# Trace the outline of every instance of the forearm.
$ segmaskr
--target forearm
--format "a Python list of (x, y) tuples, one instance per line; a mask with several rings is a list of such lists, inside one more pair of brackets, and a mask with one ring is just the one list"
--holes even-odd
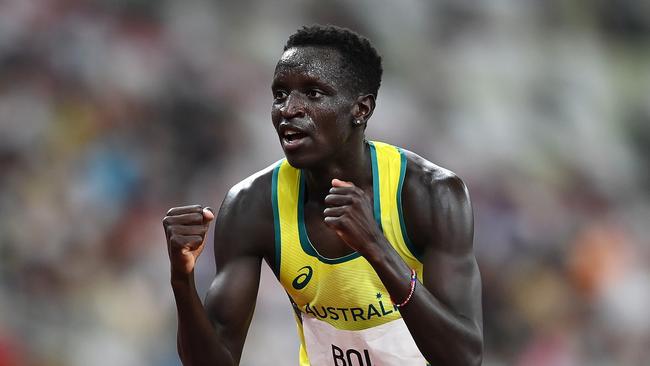
[(183, 365), (187, 366), (220, 365), (225, 366), (236, 365), (231, 354), (224, 341), (219, 338), (206, 313), (196, 290), (193, 274), (189, 278), (181, 279), (172, 279), (171, 283), (176, 302), (178, 318), (178, 352)]
[[(399, 310), (416, 343), (426, 359), (433, 364), (456, 365), (477, 365), (481, 363), (483, 343), (480, 325), (457, 313), (441, 302), (418, 280), (411, 298), (408, 303)], [(378, 246), (379, 249), (365, 256), (373, 267), (394, 301), (400, 302), (407, 298), (410, 291), (410, 268), (387, 241)]]

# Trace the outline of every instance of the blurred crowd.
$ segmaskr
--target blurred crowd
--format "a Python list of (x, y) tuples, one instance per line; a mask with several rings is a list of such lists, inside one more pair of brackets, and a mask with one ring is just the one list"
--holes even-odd
[[(235, 2), (200, 0), (4, 0), (0, 2), (0, 366), (119, 365), (178, 365), (175, 340), (176, 316), (171, 289), (161, 220), (168, 207), (193, 203), (218, 206), (231, 185), (283, 157), (270, 122), (272, 72), (287, 37), (303, 24), (328, 23), (350, 27), (369, 37), (384, 57), (384, 80), (367, 136), (407, 148), (458, 173), (469, 186), (475, 212), (475, 248), (483, 279), (485, 365), (646, 365), (650, 363), (650, 170), (650, 2), (638, 1), (531, 1), (507, 0), (476, 2), (467, 0), (322, 2), (242, 0)], [(296, 365), (298, 342), (288, 299), (266, 269), (242, 365)], [(203, 295), (215, 270), (209, 247), (200, 261), (196, 280)]]

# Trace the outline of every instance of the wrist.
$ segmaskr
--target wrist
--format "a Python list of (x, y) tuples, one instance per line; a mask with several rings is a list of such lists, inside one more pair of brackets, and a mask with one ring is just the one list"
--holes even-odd
[(170, 281), (172, 288), (176, 289), (176, 288), (180, 289), (185, 288), (190, 288), (194, 287), (195, 283), (194, 278), (194, 270), (188, 273), (176, 272), (172, 270)]
[(391, 244), (384, 238), (379, 238), (365, 246), (363, 252), (359, 252), (373, 267), (377, 264), (384, 264), (390, 260), (390, 252), (392, 248)]

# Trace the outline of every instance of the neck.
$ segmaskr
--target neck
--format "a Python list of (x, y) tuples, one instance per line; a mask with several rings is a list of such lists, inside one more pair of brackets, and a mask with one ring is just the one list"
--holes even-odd
[(323, 202), (331, 187), (331, 182), (334, 178), (345, 181), (351, 182), (359, 187), (364, 188), (372, 185), (372, 180), (371, 161), (367, 143), (364, 141), (356, 145), (351, 149), (346, 149), (339, 154), (336, 158), (320, 166), (307, 169), (302, 169), (305, 175), (307, 192), (309, 201)]

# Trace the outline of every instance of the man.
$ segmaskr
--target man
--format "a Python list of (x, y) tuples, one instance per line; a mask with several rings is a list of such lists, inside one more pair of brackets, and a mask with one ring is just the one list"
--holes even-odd
[(366, 141), (363, 131), (373, 112), (382, 73), (381, 59), (368, 40), (344, 28), (316, 26), (303, 28), (289, 38), (275, 70), (272, 86), (273, 103), (271, 116), (286, 158), (255, 174), (233, 187), (223, 202), (216, 220), (214, 244), (217, 271), (203, 307), (194, 285), (194, 265), (203, 248), (205, 235), (214, 216), (211, 209), (196, 205), (170, 209), (163, 220), (171, 265), (171, 282), (178, 310), (178, 352), (185, 365), (238, 365), (256, 300), (262, 259), (268, 263), (287, 292), (296, 315), (300, 340), (300, 365), (469, 365), (482, 363), (482, 328), (480, 275), (473, 252), (473, 218), (466, 186), (458, 177), (412, 153), (383, 143)]

